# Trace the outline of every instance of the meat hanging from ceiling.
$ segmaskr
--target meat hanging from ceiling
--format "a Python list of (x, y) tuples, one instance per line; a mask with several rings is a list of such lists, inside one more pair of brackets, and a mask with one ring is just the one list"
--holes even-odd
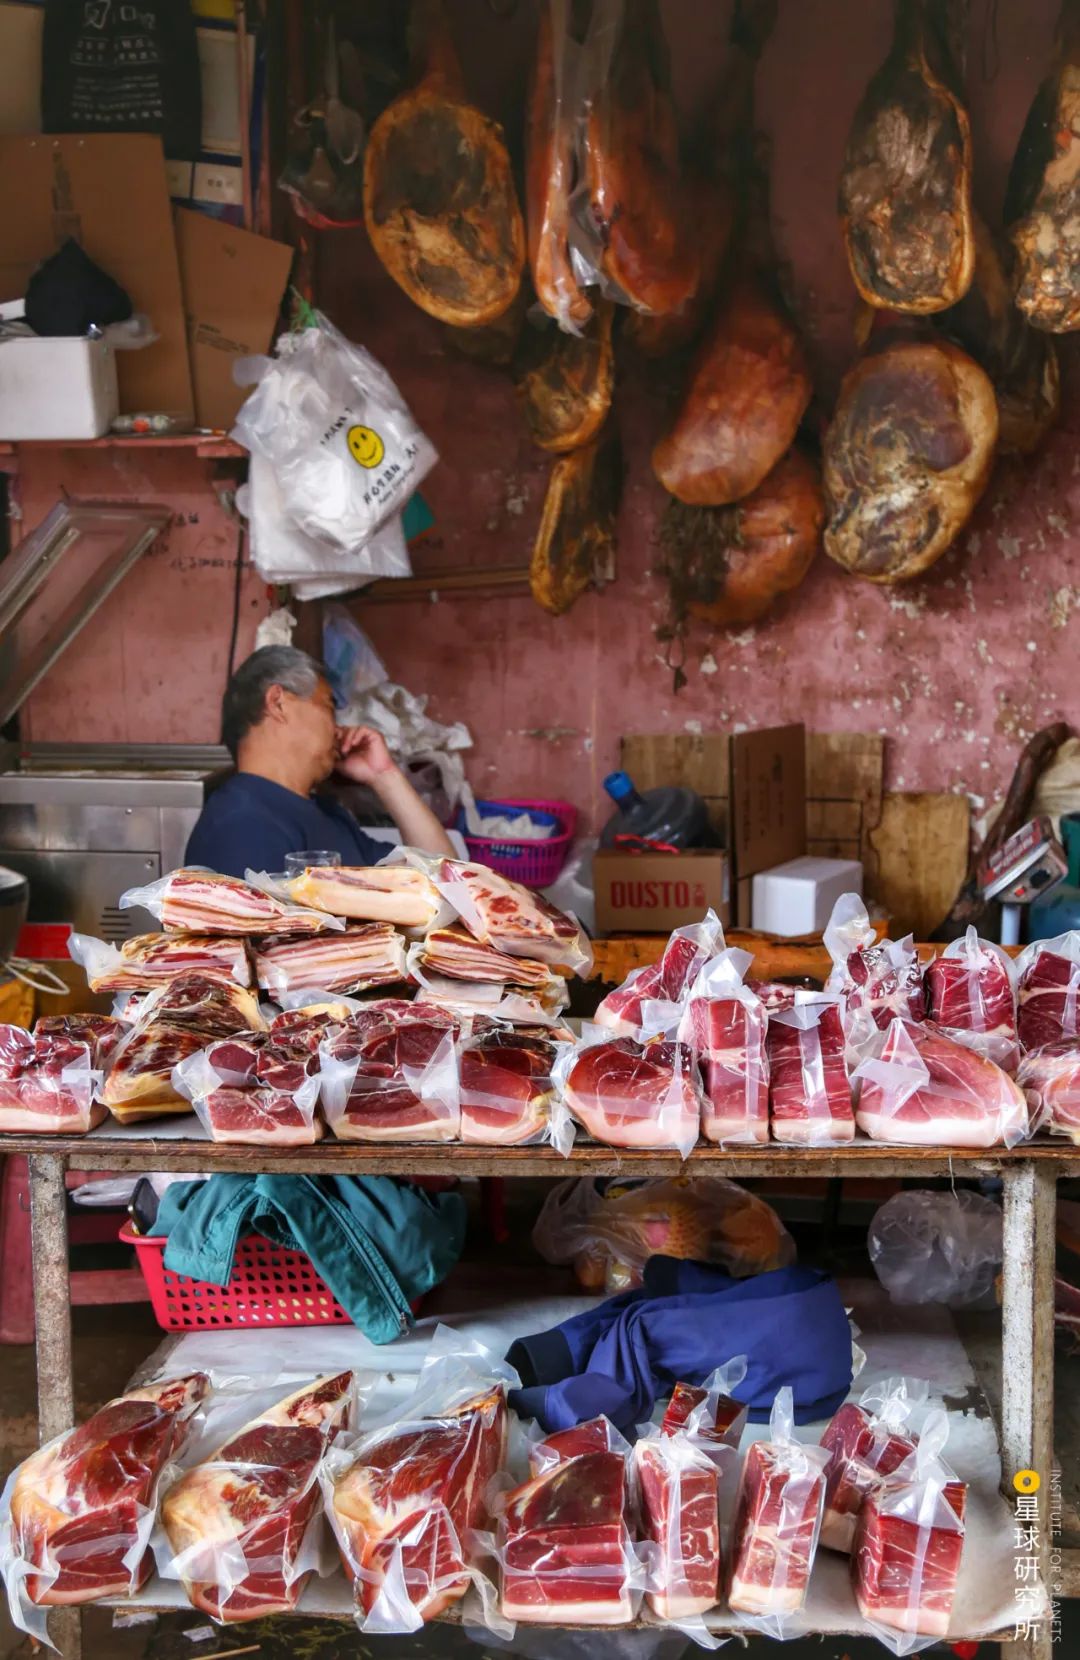
[(1033, 327), (1015, 306), (1009, 268), (1011, 252), (978, 215), (975, 219), (975, 266), (972, 284), (961, 301), (933, 318), (934, 326), (970, 354), (989, 375), (997, 398), (999, 418), (998, 449), (1003, 453), (1028, 455), (1037, 449), (1060, 414), (1060, 374), (1056, 346), (1050, 334)]
[(997, 404), (989, 377), (968, 355), (945, 340), (900, 336), (884, 342), (859, 360), (845, 377), (823, 447), (828, 518), (825, 530), (825, 552), (853, 574), (883, 585), (922, 575), (949, 548), (969, 519), (989, 479), (998, 433)]
[(799, 586), (820, 548), (825, 518), (825, 507), (819, 467), (797, 445), (792, 447), (754, 491), (738, 502), (721, 508), (693, 507), (674, 499), (669, 502), (659, 531), (664, 558), (659, 568), (670, 586), (673, 624), (676, 630), (688, 614), (719, 627), (742, 627), (761, 619), (780, 595)]
[(1016, 258), (1015, 303), (1035, 327), (1059, 334), (1080, 328), (1080, 0), (1064, 0), (1060, 13), (1054, 65), (1039, 88), (1025, 123), (1007, 183), (1005, 217)]
[(519, 290), (525, 258), (524, 228), (502, 129), (468, 102), (440, 0), (414, 0), (411, 17), (414, 57), (421, 70), (413, 87), (394, 100), (377, 120), (369, 136), (364, 164), (364, 213), (371, 244), (388, 272), (418, 306), (443, 322), (465, 327), (490, 324), (511, 306)]
[(565, 329), (581, 330), (589, 320), (593, 308), (574, 271), (570, 248), (570, 198), (576, 179), (577, 80), (572, 71), (584, 34), (581, 24), (582, 0), (542, 0), (527, 106), (525, 191), (529, 260), (538, 304)]
[(584, 174), (591, 222), (598, 239), (598, 277), (612, 283), (618, 296), (637, 309), (661, 315), (680, 309), (696, 291), (701, 273), (698, 241), (688, 215), (681, 173), (678, 127), (670, 88), (668, 52), (657, 0), (594, 0), (590, 34), (596, 83), (588, 88), (584, 145)]
[(972, 280), (975, 255), (971, 200), (972, 150), (969, 118), (957, 90), (957, 73), (946, 36), (947, 0), (897, 0), (893, 42), (888, 57), (871, 81), (852, 121), (840, 184), (839, 205), (848, 260), (859, 294), (872, 306), (919, 314), (938, 312), (962, 299)]
[(579, 333), (568, 333), (549, 324), (545, 329), (527, 328), (517, 366), (516, 385), (528, 428), (535, 443), (550, 451), (569, 452), (589, 442), (599, 431), (610, 409), (614, 384), (613, 307), (611, 300), (599, 299), (591, 322)]
[(614, 578), (615, 528), (623, 476), (622, 450), (616, 430), (609, 428), (589, 444), (557, 459), (552, 467), (530, 564), (530, 587), (534, 600), (553, 615), (564, 614), (588, 587)]

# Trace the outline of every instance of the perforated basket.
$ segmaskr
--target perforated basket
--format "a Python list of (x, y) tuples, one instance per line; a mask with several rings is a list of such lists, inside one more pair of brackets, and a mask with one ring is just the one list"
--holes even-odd
[(242, 1239), (237, 1245), (232, 1276), (224, 1288), (167, 1270), (163, 1260), (167, 1239), (139, 1235), (126, 1226), (121, 1230), (120, 1239), (134, 1248), (149, 1291), (152, 1308), (159, 1325), (166, 1330), (291, 1327), (352, 1323), (305, 1255), (278, 1246), (255, 1234)]
[(555, 826), (554, 834), (542, 840), (511, 841), (472, 836), (465, 831), (464, 813), (459, 813), (457, 828), (462, 832), (470, 858), (519, 883), (536, 888), (545, 887), (555, 880), (566, 861), (574, 833), (577, 813), (573, 804), (556, 800), (520, 800), (477, 801), (476, 806), (480, 814), (513, 817), (526, 813), (534, 822)]

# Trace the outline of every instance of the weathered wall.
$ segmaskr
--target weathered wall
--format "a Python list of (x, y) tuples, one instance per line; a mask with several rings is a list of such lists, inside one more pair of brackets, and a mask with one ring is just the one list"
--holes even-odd
[[(784, 610), (750, 631), (693, 636), (686, 689), (676, 698), (653, 633), (664, 602), (650, 571), (662, 494), (648, 467), (649, 449), (663, 418), (663, 391), (624, 365), (616, 404), (628, 460), (616, 585), (557, 620), (541, 614), (524, 593), (357, 606), (395, 678), (431, 694), (434, 713), (467, 720), (475, 735), (473, 782), (515, 793), (567, 795), (588, 812), (602, 811), (598, 779), (615, 762), (620, 731), (717, 729), (800, 718), (818, 729), (880, 730), (889, 736), (889, 787), (967, 789), (978, 801), (1001, 791), (1023, 736), (1054, 715), (1077, 715), (1074, 606), (1080, 603), (1080, 384), (1070, 371), (1064, 423), (1036, 462), (1002, 467), (965, 538), (922, 583), (888, 594), (853, 581), (822, 558)], [(454, 357), (435, 324), (411, 307), (372, 259), (361, 232), (323, 239), (322, 278), (326, 310), (387, 362), (443, 457), (424, 489), (439, 520), (422, 567), (525, 563), (541, 507), (546, 467), (523, 435), (508, 380)], [(864, 84), (888, 47), (889, 0), (781, 0), (781, 17), (759, 80), (759, 113), (772, 141), (774, 228), (826, 400), (852, 354), (854, 301), (836, 223), (835, 190), (846, 130)], [(175, 569), (181, 548), (230, 561), (232, 529), (198, 489), (197, 463), (149, 478), (148, 483), (184, 487), (178, 506), (200, 514), (107, 605), (101, 637), (121, 641), (123, 674), (107, 670), (99, 648), (80, 648), (34, 701), (34, 735), (213, 737), (227, 631), (228, 569)], [(973, 0), (968, 73), (981, 205), (993, 217), (1027, 105), (1048, 58), (1057, 0)], [(534, 8), (521, 2), (511, 19), (497, 18), (485, 0), (454, 0), (468, 79), (476, 97), (518, 131)], [(719, 82), (730, 6), (666, 0), (680, 106), (690, 119), (706, 108)], [(34, 482), (27, 499), (45, 505), (55, 477)]]

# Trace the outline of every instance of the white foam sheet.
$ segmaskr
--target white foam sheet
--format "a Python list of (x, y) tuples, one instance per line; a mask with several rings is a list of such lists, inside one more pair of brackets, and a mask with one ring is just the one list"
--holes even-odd
[[(930, 1306), (895, 1308), (877, 1285), (860, 1282), (843, 1287), (868, 1363), (851, 1391), (855, 1399), (874, 1378), (902, 1374), (926, 1378), (932, 1395), (948, 1407), (950, 1435), (944, 1456), (969, 1487), (965, 1546), (949, 1638), (976, 1637), (1014, 1628), (1013, 1512), (999, 1493), (1000, 1459), (995, 1426), (948, 1310)], [(174, 1375), (203, 1368), (234, 1388), (239, 1378), (280, 1381), (283, 1395), (306, 1378), (351, 1367), (359, 1373), (375, 1373), (407, 1397), (436, 1325), (444, 1324), (502, 1356), (513, 1339), (551, 1327), (600, 1300), (578, 1296), (554, 1297), (519, 1298), (512, 1306), (496, 1303), (457, 1315), (446, 1313), (418, 1321), (414, 1329), (389, 1346), (378, 1348), (351, 1327), (186, 1334), (162, 1354), (155, 1374)], [(869, 1634), (853, 1602), (847, 1557), (819, 1548), (804, 1610), (785, 1619), (786, 1636), (812, 1633)], [(310, 1582), (299, 1604), (301, 1613), (341, 1618), (351, 1611), (351, 1592), (342, 1574)], [(179, 1585), (153, 1579), (133, 1603), (156, 1607), (187, 1606)], [(706, 1624), (720, 1631), (754, 1630), (722, 1606), (706, 1616)], [(800, 1439), (817, 1443), (826, 1425), (824, 1421), (799, 1428)], [(748, 1425), (740, 1449), (768, 1435), (767, 1425)], [(728, 1511), (733, 1501), (735, 1481), (724, 1484)], [(644, 1611), (642, 1624), (661, 1624)]]

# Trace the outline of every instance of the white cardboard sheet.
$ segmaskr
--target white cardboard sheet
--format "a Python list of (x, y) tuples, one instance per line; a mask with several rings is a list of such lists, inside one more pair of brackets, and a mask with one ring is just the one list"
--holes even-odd
[[(851, 1391), (856, 1398), (872, 1378), (901, 1374), (927, 1378), (933, 1395), (948, 1408), (950, 1435), (944, 1456), (970, 1488), (966, 1540), (950, 1637), (975, 1637), (1014, 1628), (1013, 1513), (999, 1492), (1000, 1459), (994, 1423), (949, 1313), (937, 1307), (895, 1308), (878, 1286), (862, 1280), (844, 1288), (868, 1363)], [(513, 1339), (551, 1327), (600, 1299), (551, 1297), (521, 1298), (511, 1306), (495, 1302), (459, 1315), (445, 1313), (424, 1319), (391, 1346), (377, 1348), (352, 1327), (184, 1334), (161, 1358), (160, 1371), (168, 1376), (204, 1368), (235, 1387), (237, 1379), (280, 1382), (282, 1395), (305, 1379), (349, 1367), (394, 1381), (406, 1399), (437, 1324), (449, 1324), (468, 1341), (481, 1343), (501, 1357)], [(848, 1557), (819, 1549), (804, 1610), (790, 1618), (790, 1636), (812, 1633), (867, 1634), (850, 1589)], [(351, 1612), (351, 1591), (343, 1575), (310, 1582), (299, 1605), (302, 1613), (342, 1618)], [(134, 1605), (186, 1607), (180, 1585), (153, 1579)], [(716, 1630), (751, 1630), (722, 1607), (705, 1618)], [(803, 1441), (818, 1442), (825, 1421), (798, 1430)], [(741, 1448), (769, 1433), (766, 1425), (749, 1425)], [(726, 1493), (729, 1508), (733, 1498), (733, 1481)], [(642, 1623), (657, 1623), (645, 1612)], [(467, 1602), (462, 1615), (470, 1624)]]

